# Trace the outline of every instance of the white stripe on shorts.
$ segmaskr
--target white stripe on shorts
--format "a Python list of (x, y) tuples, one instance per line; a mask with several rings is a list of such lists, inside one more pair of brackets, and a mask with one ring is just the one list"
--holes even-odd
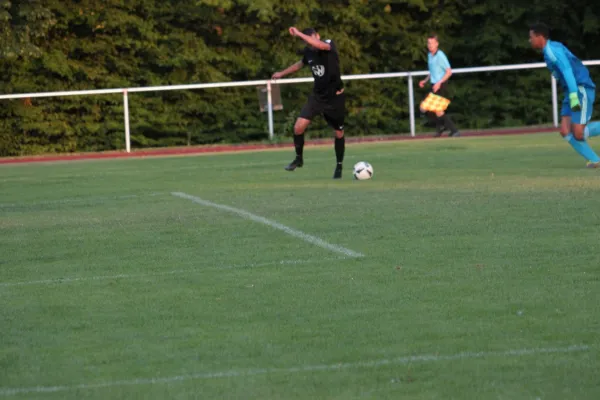
[(587, 93), (586, 89), (582, 86), (579, 86), (578, 88), (583, 97), (582, 98), (581, 111), (580, 122), (578, 122), (582, 125), (586, 125), (588, 121), (587, 122), (588, 100)]

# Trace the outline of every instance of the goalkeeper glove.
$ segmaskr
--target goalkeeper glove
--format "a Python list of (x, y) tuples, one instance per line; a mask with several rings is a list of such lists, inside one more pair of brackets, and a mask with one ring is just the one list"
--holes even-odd
[(581, 106), (579, 101), (578, 94), (576, 93), (570, 93), (569, 96), (570, 106), (571, 110), (576, 111), (577, 111), (581, 110)]

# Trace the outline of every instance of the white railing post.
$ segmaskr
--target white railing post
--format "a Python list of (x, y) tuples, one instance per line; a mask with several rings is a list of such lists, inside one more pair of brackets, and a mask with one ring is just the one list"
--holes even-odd
[(557, 82), (554, 76), (551, 77), (552, 95), (553, 119), (554, 128), (559, 126), (558, 115), (558, 105), (557, 86)]
[(126, 150), (127, 154), (131, 152), (130, 128), (129, 117), (129, 115), (128, 92), (125, 88), (125, 90), (123, 90), (124, 112), (125, 137)]
[(410, 72), (408, 75), (408, 81), (409, 103), (410, 126), (410, 132), (412, 137), (414, 137), (416, 132), (415, 123), (415, 116), (414, 101), (413, 80), (412, 75)]
[(267, 97), (268, 117), (269, 139), (273, 140), (274, 136), (273, 125), (273, 113), (272, 96), (272, 92), (271, 81), (267, 81)]

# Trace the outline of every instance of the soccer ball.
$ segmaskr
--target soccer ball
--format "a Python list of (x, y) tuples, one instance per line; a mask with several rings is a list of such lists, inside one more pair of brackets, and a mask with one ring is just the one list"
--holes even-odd
[(367, 180), (372, 178), (373, 174), (373, 167), (367, 162), (365, 162), (361, 161), (354, 165), (353, 175), (355, 180)]

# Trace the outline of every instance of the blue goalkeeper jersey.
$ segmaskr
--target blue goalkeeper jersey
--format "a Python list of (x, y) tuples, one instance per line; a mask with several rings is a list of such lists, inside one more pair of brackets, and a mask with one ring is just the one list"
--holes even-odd
[(582, 86), (591, 89), (595, 89), (595, 85), (591, 78), (587, 67), (560, 42), (548, 40), (546, 45), (543, 50), (544, 58), (548, 68), (563, 88), (566, 93), (578, 93), (578, 86)]

